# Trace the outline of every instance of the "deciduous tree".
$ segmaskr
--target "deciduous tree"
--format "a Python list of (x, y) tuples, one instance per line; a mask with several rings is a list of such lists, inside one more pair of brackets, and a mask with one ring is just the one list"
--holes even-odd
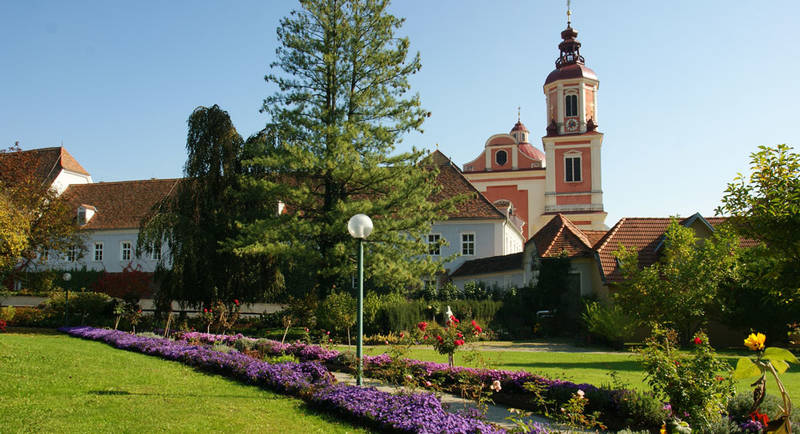
[(751, 154), (751, 175), (738, 174), (728, 186), (717, 213), (730, 215), (729, 221), (741, 237), (764, 242), (757, 257), (752, 258), (759, 263), (757, 267), (751, 267), (758, 278), (750, 283), (755, 283), (763, 289), (765, 295), (773, 298), (786, 308), (798, 309), (800, 302), (800, 230), (800, 156), (784, 143), (774, 147), (760, 146), (759, 151)]
[(143, 222), (139, 243), (140, 249), (151, 250), (164, 242), (168, 243), (170, 253), (166, 259), (172, 268), (160, 267), (156, 275), (161, 284), (161, 291), (156, 295), (169, 301), (174, 299), (207, 306), (218, 300), (261, 301), (280, 285), (281, 280), (271, 260), (264, 255), (254, 255), (242, 259), (223, 247), (223, 241), (238, 236), (236, 221), (247, 212), (264, 211), (258, 203), (237, 202), (244, 142), (234, 127), (227, 112), (215, 105), (209, 108), (199, 106), (188, 119), (187, 149), (188, 155), (184, 170), (185, 177), (178, 185), (174, 193), (156, 206), (151, 216)]
[[(14, 265), (15, 272), (21, 272), (28, 268), (46, 252), (65, 252), (74, 245), (80, 255), (84, 245), (83, 238), (77, 230), (74, 211), (51, 187), (47, 179), (42, 179), (37, 173), (36, 169), (38, 162), (35, 152), (23, 152), (17, 144), (7, 149), (0, 151), (0, 198), (3, 202), (1, 214), (9, 222), (9, 226), (3, 225), (3, 231), (10, 231), (9, 236), (14, 233), (14, 247), (4, 245), (1, 255), (5, 255), (2, 261)], [(19, 237), (22, 233), (26, 237), (23, 242)]]
[(345, 230), (348, 218), (361, 212), (373, 218), (375, 229), (367, 246), (367, 275), (374, 286), (397, 289), (419, 284), (421, 276), (434, 275), (442, 266), (428, 257), (424, 238), (432, 222), (444, 220), (441, 210), (451, 206), (451, 202), (433, 202), (428, 199), (435, 190), (435, 171), (425, 164), (423, 151), (395, 153), (395, 146), (407, 132), (419, 131), (427, 112), (421, 108), (418, 95), (409, 95), (409, 77), (420, 69), (419, 55), (409, 57), (409, 41), (394, 34), (404, 21), (387, 13), (388, 0), (300, 0), (302, 9), (283, 19), (277, 31), (280, 44), (271, 74), (265, 78), (279, 89), (264, 101), (263, 111), (269, 115), (269, 140), (262, 153), (249, 160), (248, 186), (266, 201), (283, 201), (286, 213), (265, 217), (244, 227), (246, 235), (232, 245), (240, 255), (271, 253), (283, 259), (290, 284), (301, 291), (316, 290), (323, 295), (336, 285), (348, 285), (355, 270), (356, 243)]
[(685, 343), (700, 328), (706, 319), (706, 311), (717, 295), (720, 283), (736, 272), (738, 240), (732, 233), (724, 228), (717, 229), (710, 238), (699, 241), (693, 229), (683, 226), (674, 218), (666, 231), (660, 259), (653, 265), (640, 269), (637, 253), (622, 247), (617, 254), (624, 279), (615, 294), (615, 300), (630, 315), (643, 322), (655, 322), (667, 325), (679, 331)]

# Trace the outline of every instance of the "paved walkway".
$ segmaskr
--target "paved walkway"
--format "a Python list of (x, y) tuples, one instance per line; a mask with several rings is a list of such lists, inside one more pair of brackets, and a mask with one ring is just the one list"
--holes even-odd
[[(511, 415), (506, 406), (494, 404), (489, 404), (486, 415), (486, 420), (507, 429), (514, 429), (514, 424), (505, 418)], [(465, 399), (455, 395), (444, 393), (437, 393), (443, 403), (446, 404), (448, 411), (454, 413), (471, 408), (477, 408), (476, 402)], [(364, 386), (375, 387), (382, 391), (393, 393), (405, 390), (402, 386), (387, 385), (379, 380), (370, 378), (364, 378)], [(539, 416), (531, 416), (524, 419), (552, 426), (551, 427), (558, 429), (558, 432), (568, 433), (577, 432), (592, 432), (571, 429), (555, 424), (553, 421)], [(356, 385), (356, 378), (350, 374), (339, 372), (332, 372), (339, 383)]]

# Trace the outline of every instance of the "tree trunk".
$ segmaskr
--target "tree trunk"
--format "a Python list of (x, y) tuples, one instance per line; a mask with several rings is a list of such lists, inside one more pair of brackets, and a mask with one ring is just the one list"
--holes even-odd
[(448, 362), (450, 368), (454, 367), (454, 353), (449, 353), (448, 356)]

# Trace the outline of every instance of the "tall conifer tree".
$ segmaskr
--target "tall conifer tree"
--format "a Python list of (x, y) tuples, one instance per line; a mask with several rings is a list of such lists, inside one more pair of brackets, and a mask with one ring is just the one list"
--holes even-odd
[(245, 254), (269, 252), (285, 259), (287, 283), (302, 291), (315, 290), (324, 295), (336, 285), (348, 285), (355, 270), (356, 244), (345, 228), (350, 216), (361, 212), (372, 217), (375, 229), (368, 242), (367, 275), (375, 286), (399, 290), (419, 283), (421, 278), (436, 273), (442, 266), (428, 257), (425, 237), (432, 222), (446, 219), (442, 210), (453, 206), (448, 202), (433, 203), (427, 199), (436, 191), (435, 170), (425, 160), (425, 151), (394, 153), (395, 147), (408, 132), (419, 131), (427, 112), (421, 108), (418, 95), (409, 95), (409, 77), (420, 69), (419, 55), (409, 56), (409, 41), (394, 34), (404, 21), (387, 13), (388, 0), (300, 0), (302, 8), (282, 20), (277, 32), (280, 44), (267, 81), (276, 85), (279, 91), (265, 99), (262, 111), (270, 115), (263, 154), (250, 159), (249, 186), (260, 193), (263, 200), (283, 201), (286, 212), (245, 226), (247, 236), (237, 241), (237, 252)]

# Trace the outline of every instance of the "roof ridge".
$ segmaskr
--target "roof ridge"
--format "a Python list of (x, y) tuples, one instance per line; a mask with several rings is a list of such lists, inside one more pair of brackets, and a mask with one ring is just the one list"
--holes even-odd
[[(563, 224), (558, 225), (558, 230), (551, 239), (543, 253), (539, 253), (543, 257), (548, 254), (548, 253), (555, 243), (555, 242), (561, 234), (563, 230), (564, 226)], [(563, 217), (561, 214), (557, 214), (553, 219), (552, 218), (550, 224), (558, 218), (562, 218), (561, 219), (563, 223)]]
[(157, 178), (155, 179), (132, 180), (116, 181), (103, 181), (81, 184), (70, 184), (70, 186), (89, 186), (110, 185), (130, 183), (141, 182), (148, 182), (171, 181), (180, 181), (186, 178)]
[(567, 218), (563, 218), (565, 225), (584, 245), (590, 250), (592, 250), (592, 246), (588, 239), (581, 229), (576, 226)]
[(624, 217), (617, 222), (597, 244), (597, 248), (592, 249), (599, 253), (603, 249), (604, 249), (606, 245), (616, 233), (623, 224), (628, 218)]
[[(478, 199), (483, 201), (490, 206), (493, 211), (505, 219), (508, 217), (501, 211), (478, 190), (464, 175), (460, 169), (448, 158), (449, 163), (448, 167), (455, 169), (455, 171), (460, 177), (468, 186), (468, 187), (478, 195)], [(435, 152), (441, 152), (437, 149)]]

